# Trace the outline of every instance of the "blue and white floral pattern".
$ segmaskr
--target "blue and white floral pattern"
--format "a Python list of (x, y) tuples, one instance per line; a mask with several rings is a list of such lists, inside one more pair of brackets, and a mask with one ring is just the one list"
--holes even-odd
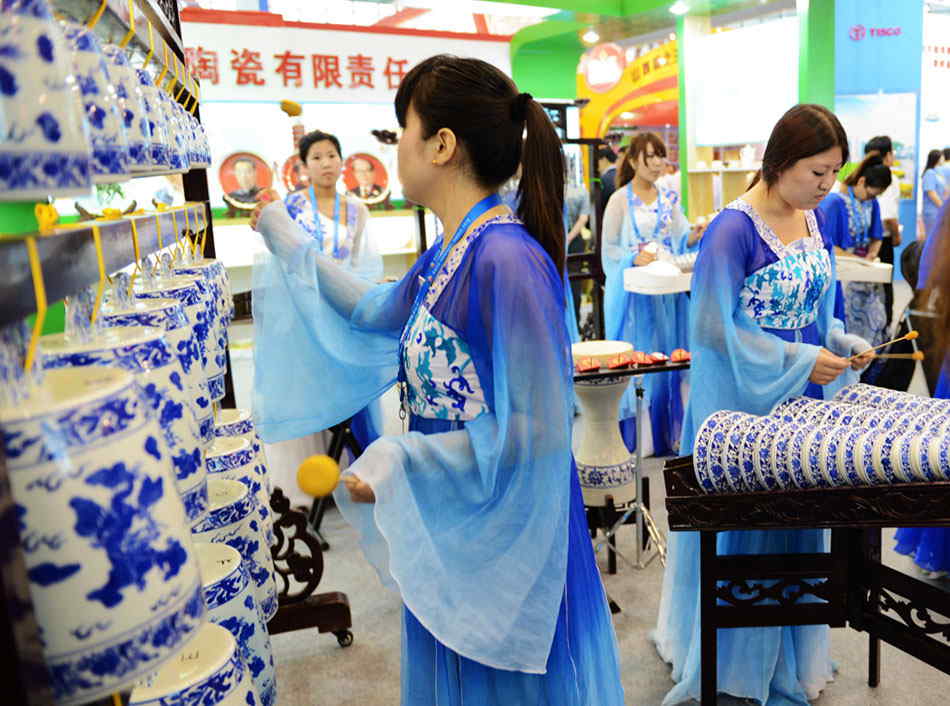
[(587, 489), (607, 490), (625, 486), (633, 482), (635, 465), (632, 458), (622, 463), (606, 466), (593, 466), (580, 463), (576, 464), (581, 486)]
[(822, 249), (789, 255), (747, 276), (739, 295), (739, 306), (762, 327), (777, 329), (800, 329), (816, 321), (820, 302), (831, 283), (831, 260), (826, 250)]

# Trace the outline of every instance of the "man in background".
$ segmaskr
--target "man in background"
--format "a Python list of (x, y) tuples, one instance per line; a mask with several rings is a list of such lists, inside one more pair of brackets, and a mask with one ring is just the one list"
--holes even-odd
[(362, 200), (372, 199), (382, 195), (382, 187), (376, 183), (375, 167), (371, 161), (363, 158), (357, 158), (353, 160), (352, 167), (354, 176), (357, 182), (357, 186), (348, 193)]
[(249, 158), (243, 157), (238, 159), (234, 162), (233, 169), (234, 177), (238, 184), (238, 189), (227, 194), (228, 198), (239, 203), (252, 204), (256, 202), (262, 189), (257, 184), (257, 170), (255, 162)]
[(615, 189), (616, 162), (617, 156), (615, 152), (609, 147), (605, 146), (597, 147), (596, 155), (601, 182), (601, 211), (605, 208), (608, 201)]

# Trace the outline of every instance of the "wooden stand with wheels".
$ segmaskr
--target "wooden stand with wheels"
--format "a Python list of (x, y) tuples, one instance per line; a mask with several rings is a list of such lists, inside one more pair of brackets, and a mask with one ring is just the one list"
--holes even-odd
[[(339, 591), (313, 595), (320, 582), (324, 568), (321, 544), (310, 531), (307, 516), (291, 508), (289, 499), (276, 487), (271, 496), (271, 507), (275, 514), (274, 531), (276, 543), (271, 549), (277, 575), (282, 583), (278, 597), (279, 609), (268, 625), (269, 633), (275, 634), (316, 627), (320, 633), (333, 633), (341, 647), (348, 647), (353, 641), (350, 607), (347, 596)], [(299, 590), (292, 593), (291, 579), (304, 586)], [(297, 551), (297, 541), (305, 545), (306, 555)]]

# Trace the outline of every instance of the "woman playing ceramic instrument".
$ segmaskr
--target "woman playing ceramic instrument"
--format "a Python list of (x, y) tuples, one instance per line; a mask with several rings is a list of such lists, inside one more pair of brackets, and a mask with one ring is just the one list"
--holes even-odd
[[(262, 437), (275, 440), (328, 426), (354, 412), (398, 381), (410, 432), (377, 440), (350, 468), (335, 496), (346, 518), (359, 529), (363, 548), (384, 581), (398, 590), (403, 601), (402, 703), (415, 706), (463, 704), (623, 705), (617, 652), (607, 604), (593, 556), (571, 452), (572, 378), (564, 311), (563, 157), (558, 139), (542, 107), (487, 62), (442, 55), (417, 64), (403, 79), (396, 97), (396, 114), (404, 130), (399, 146), (399, 176), (407, 197), (434, 210), (446, 231), (399, 282), (372, 287), (332, 264), (293, 223), (280, 203), (263, 207), (257, 227), (278, 258), (256, 274), (255, 314), (257, 350), (255, 408)], [(519, 161), (524, 165), (517, 218), (502, 203), (496, 191), (514, 173)]]
[[(850, 364), (845, 357), (870, 348), (861, 338), (845, 334), (841, 321), (833, 318), (835, 269), (833, 246), (822, 230), (822, 214), (815, 208), (828, 193), (848, 153), (847, 137), (835, 116), (822, 106), (798, 105), (785, 114), (774, 127), (765, 152), (761, 174), (746, 194), (726, 207), (711, 223), (704, 237), (694, 271), (690, 304), (689, 327), (693, 379), (703, 383), (692, 386), (684, 423), (681, 453), (691, 453), (695, 432), (710, 413), (725, 409), (765, 415), (777, 404), (797, 394), (829, 399), (841, 386), (857, 377), (853, 369), (863, 368), (874, 354), (863, 355)], [(826, 626), (729, 629), (719, 631), (718, 684), (723, 692), (768, 706), (805, 706), (832, 677)], [(655, 641), (661, 656), (672, 664), (674, 680), (678, 682), (662, 703), (672, 705), (699, 698), (699, 534), (675, 532), (671, 536)], [(825, 531), (749, 531), (720, 533), (718, 550), (721, 554), (823, 552), (827, 537)]]
[[(665, 171), (666, 146), (655, 133), (645, 132), (634, 137), (625, 151), (617, 175), (617, 187), (607, 203), (602, 233), (602, 265), (606, 276), (604, 310), (606, 339), (627, 341), (640, 350), (669, 353), (687, 345), (688, 297), (684, 294), (644, 295), (624, 291), (623, 273), (626, 268), (646, 265), (657, 259), (659, 249), (678, 256), (692, 248), (701, 235), (699, 230), (691, 231), (675, 191), (656, 186), (656, 182)], [(648, 376), (644, 382), (645, 400), (649, 410), (649, 419), (642, 420), (645, 438), (644, 453), (670, 454), (678, 447), (682, 421), (681, 372)], [(620, 412), (621, 430), (629, 447), (634, 440), (635, 397), (631, 386), (625, 395)]]

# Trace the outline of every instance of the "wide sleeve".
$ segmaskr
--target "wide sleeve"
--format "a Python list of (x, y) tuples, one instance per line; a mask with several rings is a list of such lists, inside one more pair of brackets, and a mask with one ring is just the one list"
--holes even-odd
[(318, 253), (315, 240), (307, 237), (291, 219), (280, 202), (268, 205), (263, 211), (258, 227), (273, 255), (266, 254), (255, 263), (253, 275), (253, 314), (255, 330), (253, 407), (257, 429), (264, 440), (272, 443), (299, 437), (329, 427), (352, 416), (394, 384), (398, 367), (398, 341), (418, 286), (418, 273), (428, 260), (428, 252), (399, 283), (373, 285)]
[(608, 336), (618, 329), (623, 316), (626, 302), (626, 293), (623, 286), (623, 271), (633, 266), (636, 255), (625, 236), (626, 230), (626, 206), (624, 188), (612, 193), (605, 210), (602, 231), (601, 254), (602, 265), (605, 275), (604, 309), (605, 327)]
[(767, 415), (775, 405), (789, 396), (804, 391), (819, 351), (819, 346), (802, 343), (791, 343), (763, 330), (738, 304), (740, 292), (747, 276), (747, 262), (751, 259), (754, 240), (757, 236), (749, 216), (728, 208), (713, 220), (702, 240), (692, 280), (689, 332), (690, 349), (693, 356), (691, 378), (701, 383), (691, 385), (688, 413), (684, 422), (682, 453), (688, 453), (692, 446), (694, 434), (707, 415), (722, 409), (741, 410), (751, 414)]
[(372, 282), (382, 281), (384, 268), (382, 259), (373, 236), (372, 221), (368, 210), (364, 204), (358, 202), (349, 207), (357, 209), (356, 230), (351, 261), (351, 266), (354, 273), (366, 280)]
[(678, 193), (674, 191), (670, 190), (665, 193), (670, 198), (672, 207), (672, 218), (669, 231), (670, 235), (669, 242), (667, 246), (674, 255), (680, 255), (689, 252), (698, 248), (698, 243), (691, 248), (688, 244), (688, 239), (690, 231), (690, 225), (682, 208), (682, 204)]
[(562, 280), (548, 257), (526, 232), (496, 236), (486, 231), (476, 244), (470, 282), (450, 304), (465, 323), (465, 333), (490, 410), (456, 431), (425, 435), (416, 432), (376, 440), (348, 470), (372, 486), (377, 500), (374, 505), (354, 505), (341, 488), (334, 495), (345, 517), (359, 529), (361, 544), (385, 583), (395, 583), (407, 608), (443, 644), (467, 658), (498, 669), (544, 673), (565, 586), (571, 464), (570, 429), (573, 406), (571, 367), (564, 324)]
[(831, 194), (819, 204), (818, 211), (823, 215), (823, 233), (833, 245), (844, 250), (852, 249), (855, 245), (850, 235), (847, 209), (843, 199), (836, 194)]

